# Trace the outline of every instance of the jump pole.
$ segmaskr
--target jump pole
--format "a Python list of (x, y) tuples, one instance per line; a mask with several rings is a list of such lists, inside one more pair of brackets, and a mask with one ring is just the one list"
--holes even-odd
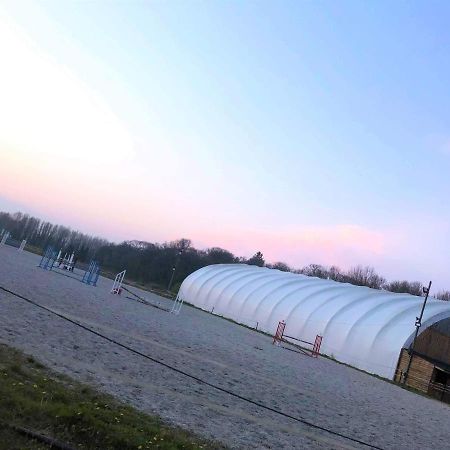
[(27, 241), (26, 240), (22, 240), (22, 241), (19, 248), (18, 247), (18, 251), (23, 251), (25, 247)]

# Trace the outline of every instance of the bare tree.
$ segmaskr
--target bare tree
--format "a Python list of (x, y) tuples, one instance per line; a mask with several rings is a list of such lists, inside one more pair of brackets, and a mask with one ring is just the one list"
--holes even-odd
[(324, 279), (328, 278), (328, 273), (327, 269), (323, 266), (318, 264), (311, 264), (307, 266), (306, 266), (301, 269), (301, 273), (308, 276), (316, 277)]
[(381, 288), (386, 282), (384, 277), (380, 276), (376, 273), (374, 268), (369, 266), (355, 266), (350, 269), (347, 273), (347, 281), (353, 284), (361, 286), (365, 286), (377, 289), (381, 289)]
[(383, 287), (390, 292), (403, 293), (408, 293), (412, 295), (421, 296), (423, 292), (421, 283), (417, 281), (409, 282), (405, 280), (400, 281), (396, 280), (386, 283)]
[(328, 278), (329, 278), (335, 281), (341, 282), (345, 282), (345, 276), (341, 271), (339, 267), (335, 266), (331, 266), (328, 270)]
[(265, 261), (263, 255), (259, 250), (257, 253), (250, 258), (247, 262), (247, 264), (262, 267), (265, 265)]
[(443, 291), (438, 292), (435, 297), (440, 300), (446, 301), (450, 301), (450, 291), (445, 290), (441, 290)]
[(292, 270), (286, 263), (282, 262), (276, 262), (276, 263), (269, 265), (267, 265), (267, 267), (285, 272), (291, 272)]

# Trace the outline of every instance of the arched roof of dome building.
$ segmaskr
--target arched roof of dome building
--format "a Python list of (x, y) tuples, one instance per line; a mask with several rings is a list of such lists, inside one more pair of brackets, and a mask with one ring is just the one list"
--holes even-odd
[[(221, 264), (204, 267), (189, 275), (180, 286), (179, 298), (204, 310), (211, 311), (240, 323), (254, 327), (258, 322), (258, 329), (273, 334), (279, 321), (286, 320), (285, 335), (312, 342), (318, 333), (323, 336), (321, 352), (338, 360), (363, 370), (388, 378), (393, 378), (401, 349), (410, 345), (415, 331), (415, 318), (419, 315), (423, 298), (406, 294), (399, 294), (286, 272), (242, 264)], [(421, 332), (434, 323), (450, 317), (450, 304), (439, 300), (429, 299), (423, 316)]]

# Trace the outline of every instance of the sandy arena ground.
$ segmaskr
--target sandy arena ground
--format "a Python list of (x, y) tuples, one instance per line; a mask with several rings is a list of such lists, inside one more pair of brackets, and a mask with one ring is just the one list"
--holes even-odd
[[(76, 279), (37, 268), (39, 257), (7, 246), (0, 246), (0, 285), (60, 312), (98, 331), (151, 356), (222, 387), (293, 415), (386, 449), (450, 449), (450, 409), (447, 405), (406, 391), (396, 386), (323, 358), (315, 359), (272, 346), (271, 338), (184, 305), (179, 317), (109, 292), (112, 282), (101, 278), (97, 287), (86, 286)], [(146, 412), (158, 414), (167, 421), (224, 443), (233, 448), (313, 449), (320, 448), (368, 448), (315, 429), (236, 399), (129, 352), (0, 290), (0, 341), (25, 351), (54, 369), (108, 392)], [(146, 299), (169, 306), (169, 301), (130, 287)]]

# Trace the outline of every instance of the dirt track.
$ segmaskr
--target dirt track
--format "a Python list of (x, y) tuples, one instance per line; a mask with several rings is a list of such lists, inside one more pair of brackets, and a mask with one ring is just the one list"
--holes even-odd
[[(124, 297), (108, 294), (113, 282), (101, 278), (97, 288), (84, 285), (79, 280), (37, 268), (39, 257), (7, 246), (0, 246), (0, 285), (47, 306), (140, 351), (217, 385), (293, 415), (386, 449), (450, 449), (450, 408), (446, 405), (406, 391), (396, 386), (323, 358), (314, 359), (271, 346), (270, 338), (193, 308), (184, 307), (178, 317)], [(91, 384), (124, 400), (147, 412), (156, 413), (166, 420), (236, 448), (367, 448), (282, 417), (203, 385), (131, 353), (0, 290), (0, 341), (22, 349), (56, 370)], [(130, 288), (147, 300), (170, 307), (170, 302), (154, 295)]]

